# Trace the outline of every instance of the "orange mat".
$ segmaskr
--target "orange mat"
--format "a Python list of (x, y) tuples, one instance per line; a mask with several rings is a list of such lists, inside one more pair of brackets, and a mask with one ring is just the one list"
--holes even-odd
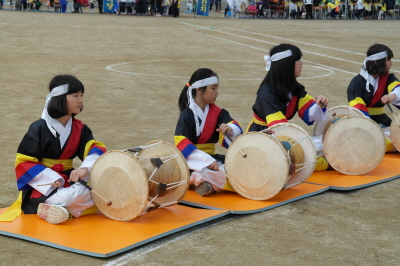
[(193, 206), (210, 209), (224, 209), (229, 210), (233, 213), (238, 214), (243, 214), (254, 213), (274, 208), (303, 198), (312, 196), (324, 192), (330, 188), (327, 186), (304, 183), (297, 186), (282, 190), (273, 198), (263, 201), (250, 200), (243, 197), (236, 193), (227, 191), (215, 193), (204, 197), (199, 196), (194, 190), (189, 190), (181, 202), (188, 205)]
[[(163, 237), (185, 229), (229, 214), (229, 211), (223, 210), (212, 210), (196, 209), (179, 205), (175, 205), (167, 208), (162, 208), (141, 216), (129, 222), (120, 222), (111, 220), (104, 216), (99, 214), (80, 217), (69, 220), (62, 224), (58, 225), (52, 225), (39, 218), (37, 215), (22, 215), (12, 222), (0, 222), (0, 234), (14, 237), (57, 248), (77, 253), (98, 257), (107, 257), (115, 255)], [(0, 214), (4, 212), (7, 209), (0, 209)]]
[(396, 159), (400, 159), (400, 153), (396, 152), (394, 153), (386, 153), (384, 156), (384, 158)]
[(400, 177), (400, 171), (399, 164), (400, 154), (396, 153), (391, 154), (386, 154), (380, 164), (375, 168), (371, 171), (362, 175), (357, 176), (345, 175), (340, 173), (336, 171), (330, 171), (314, 172), (310, 178), (306, 180), (309, 183), (322, 185), (329, 186), (330, 189), (339, 190), (351, 190), (369, 186), (392, 180)]

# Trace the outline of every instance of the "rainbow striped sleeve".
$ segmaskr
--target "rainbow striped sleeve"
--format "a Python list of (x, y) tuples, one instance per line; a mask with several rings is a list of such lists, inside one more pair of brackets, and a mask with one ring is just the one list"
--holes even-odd
[(174, 139), (175, 145), (181, 152), (186, 159), (195, 149), (197, 149), (195, 145), (187, 138), (184, 136), (174, 136)]
[(86, 143), (84, 153), (83, 159), (87, 157), (89, 155), (97, 153), (99, 156), (106, 152), (106, 148), (104, 144), (101, 142), (95, 140), (91, 140)]
[(354, 100), (350, 101), (349, 102), (349, 106), (353, 107), (361, 111), (367, 116), (369, 117), (369, 114), (367, 108), (363, 99), (359, 97), (356, 97)]
[(388, 85), (388, 93), (390, 93), (396, 89), (399, 89), (400, 87), (400, 82), (396, 80), (394, 81)]
[(300, 118), (308, 125), (312, 125), (314, 121), (310, 121), (309, 115), (309, 111), (311, 107), (315, 104), (313, 97), (308, 94), (305, 95), (305, 96), (299, 99), (298, 106), (298, 113)]
[(17, 153), (15, 164), (15, 170), (17, 181), (17, 186), (19, 191), (26, 190), (30, 188), (31, 188), (28, 184), (31, 180), (41, 173), (42, 171), (46, 169), (46, 167), (40, 163), (38, 159), (37, 158), (28, 156), (23, 154)]
[(276, 124), (281, 123), (287, 123), (288, 121), (284, 115), (281, 111), (279, 111), (272, 114), (267, 115), (266, 118), (266, 122), (268, 127), (270, 127)]
[[(219, 143), (220, 143), (222, 147), (226, 148), (230, 147), (229, 146), (225, 139), (225, 135), (220, 133), (219, 136)], [(231, 124), (236, 126), (240, 131), (240, 134), (243, 134), (243, 131), (240, 124), (235, 120), (232, 121), (226, 124)]]

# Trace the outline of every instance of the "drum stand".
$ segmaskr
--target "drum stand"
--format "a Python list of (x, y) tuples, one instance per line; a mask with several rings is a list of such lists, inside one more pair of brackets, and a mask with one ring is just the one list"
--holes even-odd
[(157, 209), (161, 207), (166, 207), (177, 204), (179, 201), (174, 201), (162, 204), (157, 204), (153, 203), (154, 200), (163, 195), (164, 195), (167, 190), (174, 188), (178, 186), (186, 184), (188, 182), (185, 180), (181, 181), (167, 184), (154, 181), (153, 178), (158, 169), (165, 163), (180, 156), (179, 154), (176, 154), (158, 158), (150, 158), (137, 155), (141, 151), (145, 149), (162, 143), (163, 142), (159, 142), (148, 145), (139, 146), (134, 148), (125, 150), (125, 152), (135, 152), (134, 157), (136, 158), (147, 159), (151, 161), (155, 168), (148, 180), (156, 185), (156, 196), (151, 199), (146, 205), (147, 207), (141, 215)]

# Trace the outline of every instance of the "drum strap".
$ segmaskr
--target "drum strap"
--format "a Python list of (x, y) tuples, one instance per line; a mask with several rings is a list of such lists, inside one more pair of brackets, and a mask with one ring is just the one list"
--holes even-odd
[(167, 188), (167, 184), (162, 183), (158, 183), (157, 185), (156, 192), (157, 196), (161, 196), (166, 192)]
[(160, 168), (163, 163), (163, 161), (159, 158), (150, 158), (150, 160), (154, 165), (155, 167)]
[(156, 204), (153, 205), (155, 206), (147, 207), (145, 211), (147, 213), (148, 213), (157, 209), (162, 205)]
[(134, 147), (136, 148), (127, 149), (127, 151), (133, 152), (137, 152), (136, 153), (141, 151), (142, 149), (142, 147)]

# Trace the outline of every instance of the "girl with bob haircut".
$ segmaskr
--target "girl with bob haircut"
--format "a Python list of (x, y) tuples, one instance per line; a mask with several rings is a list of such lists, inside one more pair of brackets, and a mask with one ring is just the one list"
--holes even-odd
[[(47, 96), (45, 106), (40, 119), (32, 123), (22, 140), (18, 148), (15, 165), (15, 169), (18, 189), (20, 193), (19, 199), (0, 217), (0, 221), (11, 221), (20, 215), (21, 210), (26, 214), (36, 214), (41, 218), (52, 224), (58, 224), (67, 220), (70, 214), (75, 217), (98, 212), (88, 189), (77, 181), (82, 180), (88, 182), (89, 174), (96, 159), (106, 151), (105, 145), (95, 140), (90, 129), (80, 121), (73, 118), (83, 110), (83, 102), (84, 86), (76, 77), (68, 75), (57, 75), (51, 81), (49, 87), (50, 92)], [(77, 156), (83, 162), (78, 169), (73, 170), (73, 159)]]
[(328, 99), (321, 95), (314, 99), (305, 90), (304, 86), (297, 82), (296, 78), (301, 75), (302, 61), (301, 62), (302, 52), (298, 47), (290, 44), (281, 44), (272, 48), (270, 52), (270, 56), (264, 56), (267, 63), (266, 71), (268, 71), (257, 92), (255, 103), (252, 108), (254, 113), (254, 117), (246, 131), (261, 131), (276, 124), (288, 122), (298, 112), (299, 116), (307, 125), (311, 125), (316, 121), (321, 121), (326, 119), (326, 107), (329, 102)]
[[(283, 123), (287, 123), (298, 112), (299, 116), (307, 125), (311, 125), (316, 121), (321, 121), (326, 119), (326, 107), (329, 102), (327, 98), (321, 95), (315, 98), (309, 95), (305, 90), (304, 86), (295, 80), (301, 75), (302, 61), (301, 62), (302, 52), (298, 47), (290, 44), (281, 44), (274, 47), (270, 50), (270, 56), (263, 57), (267, 63), (266, 70), (268, 71), (257, 92), (257, 96), (253, 108), (254, 116), (246, 131), (261, 131), (276, 124)], [(319, 157), (314, 171), (326, 170), (329, 166), (324, 157)], [(322, 140), (314, 139), (317, 150), (320, 150), (322, 146)]]
[(215, 105), (218, 94), (218, 77), (216, 73), (210, 69), (202, 68), (195, 71), (189, 81), (184, 87), (180, 95), (178, 105), (181, 112), (177, 124), (174, 139), (176, 147), (180, 150), (186, 159), (191, 173), (190, 180), (190, 184), (195, 186), (195, 191), (201, 196), (205, 196), (222, 189), (234, 191), (226, 179), (226, 175), (224, 174), (223, 165), (225, 157), (215, 152), (215, 143), (219, 142), (223, 147), (228, 148), (230, 141), (226, 134), (232, 139), (243, 133), (240, 125), (229, 114), (225, 109), (222, 109)]
[(400, 82), (394, 75), (389, 73), (392, 63), (393, 53), (390, 48), (382, 44), (374, 44), (368, 49), (366, 58), (359, 74), (352, 79), (347, 89), (349, 105), (362, 111), (367, 116), (382, 126), (386, 127), (390, 126), (391, 120), (383, 111), (384, 104), (391, 103), (397, 107), (400, 107)]
[[(352, 79), (347, 89), (347, 92), (349, 105), (358, 109), (377, 123), (383, 128), (390, 127), (391, 122), (392, 120), (384, 112), (384, 105), (390, 103), (400, 109), (400, 83), (394, 74), (390, 73), (390, 69), (392, 65), (393, 52), (390, 48), (382, 44), (374, 44), (368, 49), (366, 58), (359, 74)], [(384, 131), (386, 137), (386, 152), (395, 150), (390, 139), (390, 128)]]

